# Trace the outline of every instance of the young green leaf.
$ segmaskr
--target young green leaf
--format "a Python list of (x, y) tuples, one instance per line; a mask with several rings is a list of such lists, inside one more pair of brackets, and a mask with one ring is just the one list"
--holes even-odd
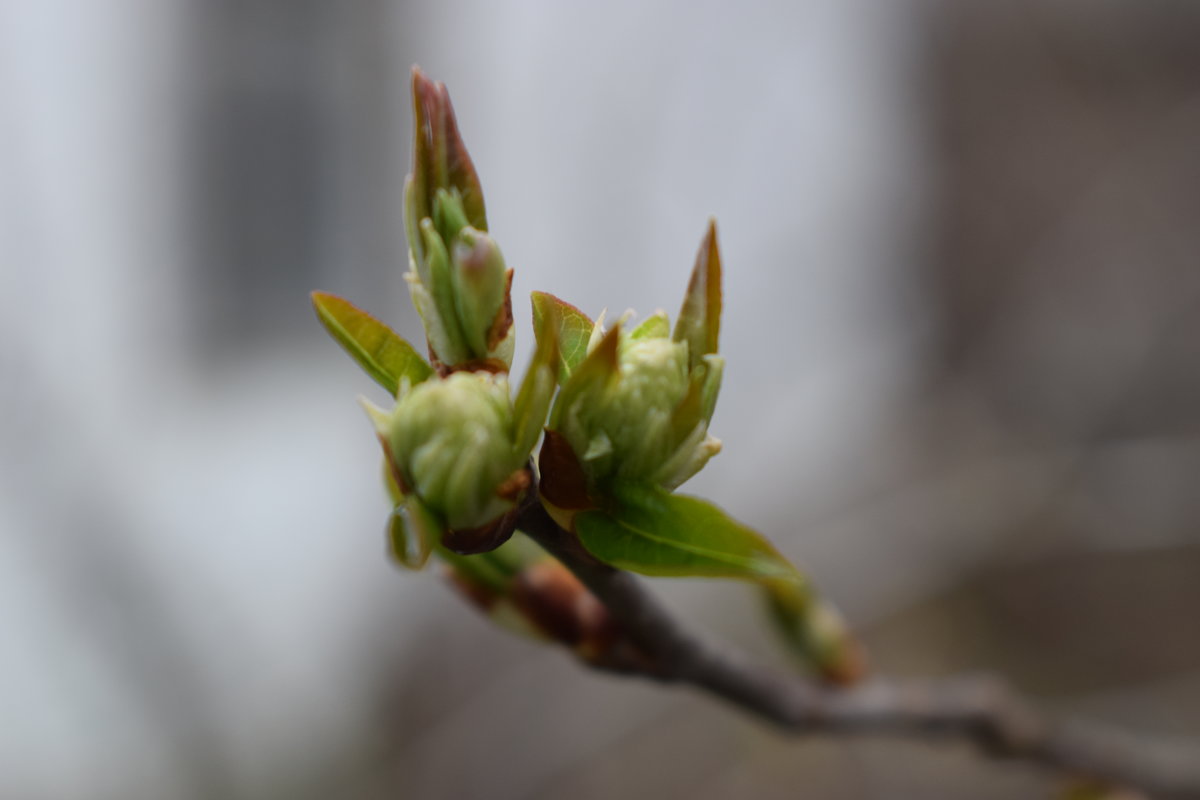
[(699, 363), (703, 356), (717, 352), (722, 303), (721, 284), (721, 264), (716, 232), (715, 221), (710, 220), (709, 226), (697, 256), (695, 265), (673, 335), (674, 341), (687, 341), (689, 348), (689, 367)]
[(466, 345), (472, 358), (480, 359), (488, 357), (488, 339), (498, 312), (504, 304), (508, 286), (508, 274), (498, 247), (490, 237), (469, 227), (463, 227), (451, 245), (451, 274), (455, 307)]
[(575, 530), (586, 549), (597, 558), (615, 567), (651, 576), (687, 576), (733, 578), (757, 583), (764, 592), (774, 620), (784, 639), (801, 660), (827, 681), (843, 685), (855, 682), (865, 671), (860, 647), (833, 608), (816, 600), (808, 581), (763, 536), (729, 517), (719, 507), (697, 498), (671, 494), (656, 487), (625, 485), (614, 487), (615, 504), (606, 510), (583, 511), (574, 517)]
[(618, 568), (653, 576), (702, 576), (735, 578), (759, 582), (770, 579), (803, 584), (803, 579), (793, 566), (761, 535), (731, 518), (715, 505), (697, 498), (673, 494), (656, 487), (624, 485), (614, 488), (616, 502), (611, 509), (584, 512), (575, 518), (576, 531), (587, 550), (599, 559)]
[(593, 321), (578, 308), (548, 293), (534, 291), (531, 296), (533, 310), (535, 329), (541, 332), (543, 319), (554, 311), (558, 314), (558, 337), (560, 356), (558, 382), (563, 385), (569, 376), (587, 355), (587, 346), (594, 327)]
[(527, 458), (543, 429), (557, 384), (556, 379), (559, 360), (558, 333), (560, 328), (557, 308), (551, 307), (538, 322), (535, 352), (514, 402), (514, 441), (517, 455), (523, 461)]
[(788, 582), (766, 581), (764, 585), (765, 596), (772, 621), (785, 642), (805, 663), (813, 666), (823, 679), (838, 685), (850, 685), (861, 679), (867, 670), (863, 650), (836, 609), (813, 595), (807, 587)]
[(411, 345), (382, 323), (342, 298), (323, 292), (313, 292), (311, 296), (314, 308), (321, 322), (330, 334), (370, 376), (393, 396), (397, 393), (402, 379), (407, 378), (412, 385), (422, 382), (432, 374), (432, 370)]
[(396, 561), (409, 569), (420, 570), (428, 560), (434, 544), (440, 536), (440, 523), (424, 506), (416, 495), (409, 495), (395, 508), (389, 520), (388, 532), (389, 552)]
[(457, 192), (453, 193), (443, 188), (439, 188), (436, 192), (433, 209), (432, 219), (436, 230), (445, 242), (452, 242), (462, 229), (469, 226), (468, 221)]
[(551, 412), (549, 426), (560, 431), (564, 417), (578, 414), (579, 410), (576, 405), (607, 391), (618, 377), (619, 369), (618, 353), (620, 328), (614, 325), (570, 374), (570, 378), (563, 383), (559, 398)]
[(645, 338), (666, 338), (670, 336), (670, 325), (666, 313), (660, 310), (637, 325), (630, 333), (630, 340), (637, 340)]
[(433, 323), (425, 316), (426, 332), (435, 356), (441, 363), (453, 365), (470, 359), (469, 350), (458, 315), (450, 256), (443, 241), (439, 237), (430, 218), (426, 218), (420, 225), (427, 254), (427, 266), (430, 276), (426, 289), (433, 303), (436, 319)]

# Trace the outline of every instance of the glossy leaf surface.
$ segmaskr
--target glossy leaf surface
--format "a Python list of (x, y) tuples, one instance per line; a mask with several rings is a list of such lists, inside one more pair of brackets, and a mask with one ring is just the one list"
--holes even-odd
[(834, 608), (815, 599), (809, 582), (760, 534), (731, 518), (717, 506), (700, 499), (639, 486), (621, 486), (614, 491), (616, 503), (607, 510), (584, 511), (574, 516), (574, 527), (583, 545), (593, 556), (615, 567), (650, 576), (734, 578), (754, 582), (761, 588), (781, 637), (804, 665), (825, 680), (840, 685), (854, 683), (866, 670), (861, 649)]
[(312, 292), (312, 302), (319, 319), (330, 334), (370, 376), (393, 396), (397, 393), (401, 379), (406, 378), (413, 386), (432, 375), (432, 370), (410, 344), (393, 332), (390, 328), (344, 299), (324, 292)]
[(772, 580), (803, 583), (796, 569), (761, 535), (731, 518), (716, 505), (694, 497), (671, 494), (659, 488), (623, 486), (615, 490), (616, 503), (611, 509), (584, 512), (575, 518), (576, 530), (584, 546), (598, 559), (619, 568), (654, 576), (701, 576), (736, 578), (754, 581)]
[(557, 314), (558, 322), (559, 370), (557, 379), (561, 385), (587, 356), (587, 348), (594, 326), (593, 321), (578, 308), (550, 294), (542, 292), (532, 292), (532, 301), (535, 331), (541, 332), (543, 319), (552, 314)]

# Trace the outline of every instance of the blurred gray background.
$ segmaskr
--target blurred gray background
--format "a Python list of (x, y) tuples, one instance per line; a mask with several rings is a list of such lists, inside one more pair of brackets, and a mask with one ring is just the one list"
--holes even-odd
[[(17, 0), (0, 4), (0, 661), (0, 796), (15, 798), (1009, 798), (1048, 796), (1059, 780), (1029, 768), (980, 760), (964, 747), (881, 741), (789, 740), (703, 697), (586, 672), (559, 651), (496, 632), (431, 574), (399, 574), (384, 560), (377, 446), (353, 397), (376, 391), (315, 324), (306, 293), (318, 287), (348, 296), (417, 340), (421, 328), (406, 299), (400, 193), (410, 145), (407, 67), (416, 62), (449, 85), (486, 191), (492, 228), (516, 274), (520, 370), (529, 350), (527, 292), (548, 289), (590, 311), (676, 309), (707, 217), (718, 217), (726, 267), (726, 383), (713, 428), (727, 448), (690, 486), (771, 535), (863, 630), (879, 669), (919, 676), (995, 667), (1053, 708), (1158, 734), (1200, 736), (1200, 3), (1177, 0), (678, 2), (195, 0)], [(655, 582), (679, 613), (772, 661), (780, 659), (745, 588), (692, 581)]]

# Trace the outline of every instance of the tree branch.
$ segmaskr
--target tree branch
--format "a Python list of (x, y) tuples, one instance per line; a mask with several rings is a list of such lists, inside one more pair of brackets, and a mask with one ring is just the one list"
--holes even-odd
[(989, 676), (959, 677), (941, 680), (907, 681), (876, 679), (849, 690), (828, 688), (796, 675), (784, 674), (753, 663), (740, 653), (711, 643), (681, 625), (633, 575), (607, 566), (587, 553), (577, 539), (558, 526), (536, 500), (523, 510), (518, 527), (572, 571), (604, 605), (646, 660), (636, 672), (658, 680), (694, 685), (795, 734), (892, 734), (928, 737), (956, 737), (969, 740), (990, 756), (1022, 759), (1117, 786), (1140, 789), (1162, 798), (1200, 798), (1200, 747), (1157, 741), (1082, 723), (1051, 720), (1003, 681)]

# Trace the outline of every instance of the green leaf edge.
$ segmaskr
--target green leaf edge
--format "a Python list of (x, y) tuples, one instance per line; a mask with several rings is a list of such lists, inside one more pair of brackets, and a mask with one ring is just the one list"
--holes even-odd
[(715, 219), (710, 219), (705, 235), (701, 243), (673, 334), (673, 341), (687, 341), (689, 348), (689, 367), (693, 367), (706, 355), (718, 352), (720, 321), (722, 306), (722, 268)]
[(528, 458), (545, 425), (557, 385), (557, 366), (560, 360), (559, 345), (559, 321), (557, 308), (552, 307), (538, 321), (535, 333), (536, 349), (514, 402), (514, 442), (518, 459), (523, 462)]
[(558, 384), (563, 385), (579, 365), (588, 356), (587, 346), (595, 324), (587, 315), (575, 306), (549, 293), (534, 290), (531, 294), (535, 331), (542, 330), (542, 320), (554, 310), (558, 315), (558, 337), (559, 357)]
[[(786, 585), (803, 586), (806, 582), (796, 568), (780, 554), (764, 536), (734, 519), (713, 503), (693, 496), (672, 494), (658, 487), (623, 487), (611, 492), (617, 501), (606, 509), (582, 512), (575, 519), (576, 530), (583, 545), (596, 558), (615, 567), (645, 575), (659, 577), (719, 577), (746, 580), (771, 588)], [(685, 540), (672, 540), (638, 526), (630, 519), (638, 514), (631, 509), (638, 493), (645, 493), (665, 505), (669, 513), (679, 514), (683, 505), (691, 506), (691, 514), (699, 509), (753, 543), (762, 552), (746, 556), (727, 554), (709, 547), (690, 543)], [(672, 565), (652, 564), (612, 556), (603, 545), (601, 538), (611, 534), (600, 529), (607, 525), (614, 525), (634, 535), (661, 545), (664, 549), (680, 551), (706, 560), (706, 564), (680, 563)]]
[(411, 385), (416, 385), (432, 375), (433, 370), (411, 345), (383, 323), (343, 298), (326, 292), (315, 291), (310, 294), (318, 318), (329, 334), (355, 361), (363, 370), (394, 397), (398, 392), (402, 379), (406, 378)]

